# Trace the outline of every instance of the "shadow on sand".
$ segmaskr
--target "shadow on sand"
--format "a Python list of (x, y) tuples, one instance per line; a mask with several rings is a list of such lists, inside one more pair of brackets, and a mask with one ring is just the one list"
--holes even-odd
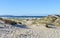
[(19, 24), (21, 25), (13, 25), (11, 26), (22, 28), (26, 28), (27, 29), (29, 28), (25, 25)]

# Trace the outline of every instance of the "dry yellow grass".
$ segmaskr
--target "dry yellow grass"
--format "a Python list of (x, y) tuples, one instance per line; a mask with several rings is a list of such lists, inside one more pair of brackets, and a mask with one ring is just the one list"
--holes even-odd
[(49, 15), (51, 16), (47, 16), (43, 18), (37, 19), (32, 19), (34, 18), (30, 19), (17, 19), (19, 18), (15, 19), (10, 19), (8, 20), (14, 21), (18, 23), (22, 22), (20, 23), (31, 26), (34, 25), (45, 25), (43, 24), (47, 25), (52, 24), (56, 26), (60, 26), (60, 17), (56, 18), (55, 16)]

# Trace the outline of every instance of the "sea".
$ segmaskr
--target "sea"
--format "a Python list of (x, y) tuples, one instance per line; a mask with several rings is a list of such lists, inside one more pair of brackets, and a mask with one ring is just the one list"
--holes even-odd
[(0, 17), (7, 18), (42, 18), (47, 16), (0, 16)]

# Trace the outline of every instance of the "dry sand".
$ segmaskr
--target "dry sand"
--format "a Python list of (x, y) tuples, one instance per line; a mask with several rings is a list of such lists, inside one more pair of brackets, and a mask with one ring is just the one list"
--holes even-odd
[(25, 28), (17, 27), (9, 25), (8, 24), (6, 28), (0, 28), (0, 38), (60, 38), (60, 28), (56, 29), (58, 28), (45, 28), (47, 27), (40, 25), (42, 26), (34, 26), (30, 28)]

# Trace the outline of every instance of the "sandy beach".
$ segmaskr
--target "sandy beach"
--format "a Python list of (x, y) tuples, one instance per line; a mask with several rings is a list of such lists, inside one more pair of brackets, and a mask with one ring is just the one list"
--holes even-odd
[[(34, 26), (33, 28), (25, 28), (17, 27), (9, 25), (5, 28), (0, 28), (0, 38), (60, 38), (60, 29), (58, 28), (59, 29), (47, 28), (43, 26), (38, 27)], [(9, 28), (8, 29), (8, 27), (9, 27)]]
[[(60, 23), (60, 21), (59, 23), (60, 19), (59, 21), (60, 18), (57, 18), (54, 16), (47, 16), (47, 17), (40, 19), (22, 19), (24, 20), (20, 19), (19, 20), (15, 19), (6, 19), (2, 18), (4, 19), (0, 18), (0, 38), (60, 38), (60, 25), (59, 27)], [(48, 26), (50, 27), (45, 27)], [(57, 27), (54, 27), (55, 26)]]

